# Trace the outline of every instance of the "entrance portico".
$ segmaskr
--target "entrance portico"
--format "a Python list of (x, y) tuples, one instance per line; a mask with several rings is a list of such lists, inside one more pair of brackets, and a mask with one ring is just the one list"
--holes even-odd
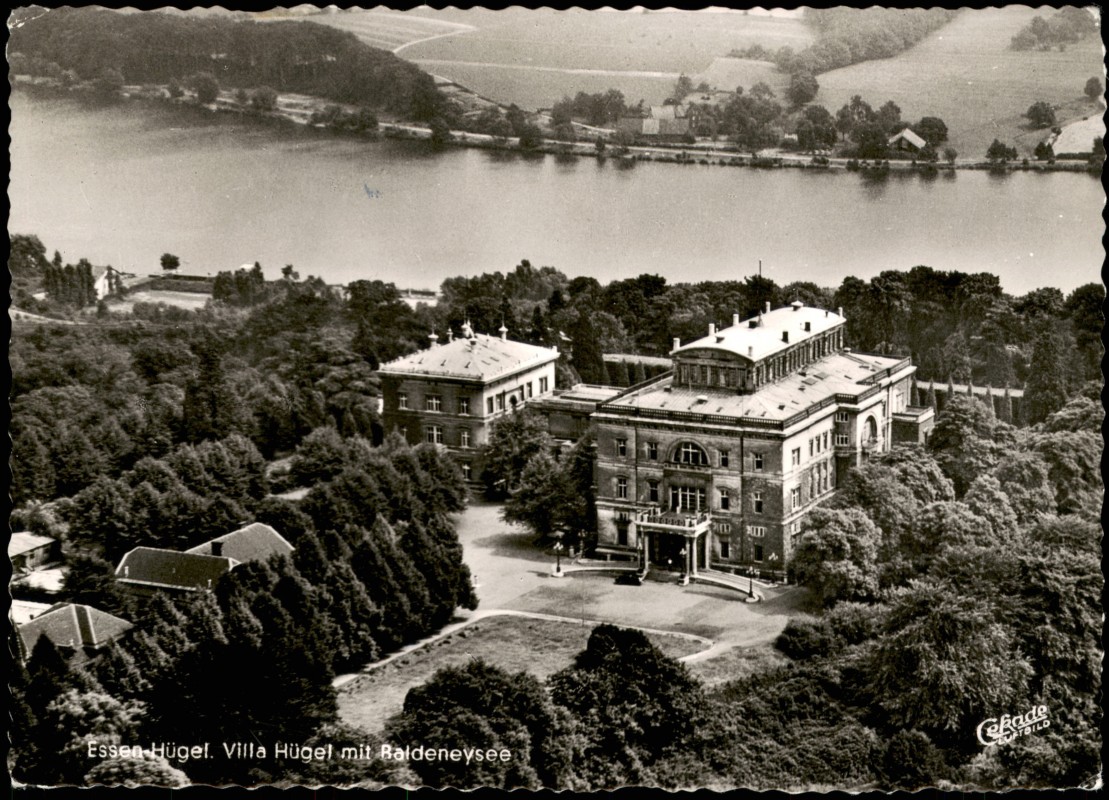
[(645, 570), (651, 563), (672, 566), (674, 561), (680, 559), (684, 583), (697, 576), (699, 567), (706, 567), (708, 551), (707, 535), (711, 530), (711, 515), (706, 511), (664, 511), (658, 508), (649, 508), (636, 512), (635, 524), (639, 545), (640, 567)]

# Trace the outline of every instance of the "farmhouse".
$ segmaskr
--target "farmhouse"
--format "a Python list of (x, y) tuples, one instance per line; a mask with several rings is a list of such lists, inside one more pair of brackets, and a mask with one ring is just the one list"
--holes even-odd
[(467, 322), (459, 339), (448, 331), (446, 344), (439, 344), (437, 335), (433, 332), (429, 349), (382, 364), (379, 370), (384, 404), (383, 417), (386, 432), (398, 431), (411, 444), (426, 442), (447, 447), (457, 460), (466, 479), (473, 480), (480, 477), (479, 448), (486, 443), (489, 427), (494, 420), (553, 392), (555, 380), (554, 362), (560, 357), (557, 348), (540, 347), (507, 339), (507, 329), (501, 326), (498, 337), (475, 333)]
[(927, 144), (925, 140), (909, 128), (906, 128), (888, 139), (888, 146), (900, 151), (916, 153), (924, 149)]
[(690, 119), (687, 105), (664, 105), (650, 107), (648, 117), (621, 117), (617, 123), (617, 130), (633, 136), (662, 140), (683, 138), (690, 133)]
[(709, 326), (708, 335), (684, 346), (674, 340), (671, 371), (600, 404), (593, 418), (597, 434), (596, 479), (599, 553), (683, 566), (687, 575), (712, 566), (745, 566), (780, 574), (797, 544), (804, 516), (835, 489), (847, 470), (900, 441), (922, 441), (933, 423), (933, 409), (909, 407), (912, 360), (857, 353), (844, 347), (845, 320), (842, 314), (795, 303), (741, 322), (736, 314), (730, 327)]
[(45, 636), (65, 655), (77, 662), (83, 662), (94, 656), (97, 652), (130, 630), (134, 626), (127, 621), (90, 606), (68, 603), (58, 603), (30, 621), (16, 627), (17, 639), (21, 657), (24, 661), (28, 659), (40, 637)]

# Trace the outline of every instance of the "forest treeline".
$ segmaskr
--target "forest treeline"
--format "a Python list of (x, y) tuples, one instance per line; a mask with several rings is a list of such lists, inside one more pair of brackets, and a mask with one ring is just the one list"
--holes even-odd
[(786, 45), (774, 51), (758, 45), (729, 53), (731, 57), (773, 61), (782, 73), (815, 75), (865, 61), (891, 57), (911, 47), (952, 19), (958, 11), (940, 8), (855, 8), (838, 6), (820, 9), (806, 8), (803, 19), (815, 34), (816, 42), (798, 52)]
[(11, 70), (48, 75), (72, 70), (75, 79), (92, 81), (116, 74), (126, 83), (182, 83), (197, 75), (213, 75), (221, 87), (262, 88), (320, 96), (336, 102), (387, 110), (417, 120), (430, 120), (441, 113), (445, 100), (428, 74), (391, 53), (362, 43), (354, 34), (307, 21), (262, 22), (218, 16), (196, 17), (154, 12), (127, 14), (96, 8), (61, 8), (29, 18), (12, 30), (9, 46)]
[[(88, 738), (107, 744), (143, 742), (312, 742), (366, 744), (367, 735), (340, 726), (332, 678), (442, 627), (459, 606), (477, 606), (450, 513), (465, 507), (465, 486), (458, 468), (439, 449), (424, 445), (413, 448), (395, 437), (375, 448), (360, 437), (346, 438), (325, 427), (309, 436), (293, 458), (291, 472), (308, 494), (299, 503), (268, 495), (260, 454), (241, 438), (180, 449), (164, 459), (146, 459), (119, 482), (101, 480), (62, 506), (74, 552), (62, 590), (68, 598), (132, 620), (136, 628), (87, 665), (67, 661), (47, 637), (41, 637), (14, 678), (13, 774), (22, 781), (46, 785), (136, 781), (140, 783), (228, 783), (397, 781), (376, 758), (353, 766), (319, 765), (319, 775), (299, 761), (274, 758), (229, 760), (222, 757), (171, 764), (160, 758), (89, 760)], [(274, 527), (295, 545), (294, 554), (236, 566), (210, 593), (136, 600), (114, 582), (112, 558), (134, 544), (182, 548), (237, 527), (234, 515), (206, 530), (208, 505), (237, 510)], [(166, 514), (164, 498), (171, 495), (175, 514)]]
[[(543, 681), (478, 662), (442, 670), (407, 696), (403, 711), (389, 722), (385, 736), (394, 743), (435, 741), (438, 746), (511, 747), (523, 757), (475, 770), (448, 763), (412, 762), (419, 779), (431, 786), (553, 787), (583, 791), (633, 785), (818, 791), (867, 788), (977, 791), (1090, 786), (1099, 776), (1101, 735), (1101, 435), (1100, 384), (1090, 384), (1041, 424), (1020, 430), (996, 418), (991, 407), (967, 396), (953, 395), (939, 415), (929, 447), (901, 446), (850, 472), (835, 496), (805, 519), (792, 576), (814, 592), (818, 609), (791, 619), (775, 646), (788, 660), (769, 658), (743, 677), (706, 687), (683, 666), (662, 656), (641, 633), (599, 626), (572, 665)], [(975, 735), (981, 722), (1046, 706), (1050, 725), (986, 748)], [(539, 454), (525, 473), (525, 480), (545, 481)]]
[(1010, 48), (1014, 50), (1064, 50), (1068, 44), (1076, 43), (1099, 32), (1099, 20), (1086, 8), (1067, 6), (1059, 9), (1047, 19), (1037, 15), (1011, 39)]
[[(848, 321), (848, 344), (857, 350), (913, 357), (919, 384), (967, 383), (1025, 389), (1026, 424), (1042, 421), (1087, 381), (1100, 379), (1103, 286), (1090, 283), (1067, 294), (1050, 287), (1015, 297), (1004, 292), (996, 275), (918, 268), (886, 271), (868, 281), (849, 276), (835, 289), (798, 281), (781, 286), (766, 277), (676, 285), (650, 273), (602, 284), (592, 277), (569, 278), (554, 266), (535, 267), (525, 260), (512, 270), (444, 280), (437, 305), (409, 307), (394, 285), (375, 280), (356, 280), (341, 290), (287, 266), (278, 280), (264, 280), (262, 267), (218, 276), (221, 300), (198, 313), (138, 303), (132, 316), (108, 316), (101, 324), (32, 326), (11, 342), (14, 503), (71, 497), (103, 476), (116, 480), (145, 457), (162, 458), (181, 446), (239, 434), (268, 459), (292, 452), (311, 431), (328, 424), (346, 435), (379, 441), (377, 365), (427, 346), (430, 331), (458, 333), (466, 320), (479, 332), (495, 333), (503, 321), (511, 338), (560, 348), (559, 385), (625, 383), (624, 369), (604, 364), (604, 352), (666, 356), (675, 337), (686, 343), (707, 333), (709, 323), (728, 326), (734, 313), (752, 317), (768, 302), (775, 307), (797, 300), (811, 306), (842, 310)], [(12, 281), (27, 291), (41, 285), (51, 261), (37, 236), (12, 236)], [(74, 309), (61, 298), (28, 309), (47, 313)]]

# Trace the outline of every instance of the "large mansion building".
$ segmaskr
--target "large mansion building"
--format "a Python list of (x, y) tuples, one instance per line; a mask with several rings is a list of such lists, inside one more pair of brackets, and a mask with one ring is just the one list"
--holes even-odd
[(397, 431), (412, 445), (424, 442), (443, 445), (453, 454), (467, 480), (477, 480), (481, 474), (480, 449), (487, 441), (489, 427), (493, 421), (536, 399), (553, 395), (555, 383), (555, 363), (559, 356), (558, 350), (510, 340), (503, 326), (498, 337), (473, 332), (467, 325), (458, 339), (449, 332), (445, 343), (439, 343), (436, 334), (431, 334), (431, 348), (382, 364), (379, 370), (383, 396), (383, 420), (386, 433)]
[(933, 410), (908, 406), (914, 367), (909, 359), (854, 353), (844, 346), (845, 320), (841, 314), (796, 303), (741, 322), (736, 314), (731, 326), (717, 330), (710, 324), (707, 336), (672, 350), (673, 371), (623, 391), (600, 405), (591, 417), (597, 433), (596, 484), (599, 552), (669, 564), (692, 575), (709, 566), (745, 566), (777, 572), (785, 569), (798, 540), (804, 516), (833, 490), (849, 468), (901, 441), (922, 441), (933, 424)]

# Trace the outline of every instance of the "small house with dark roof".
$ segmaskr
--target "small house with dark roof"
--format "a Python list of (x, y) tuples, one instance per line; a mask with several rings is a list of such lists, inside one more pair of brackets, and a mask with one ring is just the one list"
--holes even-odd
[(115, 572), (115, 578), (131, 592), (142, 595), (150, 595), (157, 591), (190, 592), (211, 590), (219, 579), (241, 562), (229, 557), (146, 547), (138, 547), (125, 554)]
[(17, 639), (22, 659), (26, 662), (40, 638), (45, 635), (64, 654), (79, 662), (86, 661), (113, 641), (125, 634), (133, 627), (132, 623), (90, 606), (70, 603), (58, 603), (28, 622), (16, 627)]
[(554, 391), (556, 362), (559, 356), (557, 348), (542, 347), (507, 339), (507, 331), (502, 324), (498, 336), (475, 333), (467, 323), (457, 339), (450, 330), (443, 344), (433, 332), (429, 348), (381, 365), (379, 369), (384, 406), (383, 416), (386, 432), (398, 432), (412, 445), (424, 442), (445, 446), (457, 460), (467, 481), (480, 476), (479, 451), (487, 439), (488, 428), (494, 420)]
[(230, 558), (237, 562), (265, 561), (276, 555), (290, 555), (295, 548), (279, 533), (269, 525), (255, 522), (240, 529), (216, 538), (187, 550), (186, 553)]
[(925, 148), (928, 142), (909, 128), (905, 127), (902, 131), (888, 138), (888, 146), (902, 152), (909, 152), (914, 153), (919, 152)]
[(617, 123), (617, 130), (636, 137), (649, 138), (653, 140), (675, 140), (683, 138), (689, 134), (691, 129), (691, 120), (688, 107), (683, 105), (670, 105), (652, 106), (645, 117), (632, 116), (620, 118)]
[(13, 573), (29, 572), (58, 560), (59, 556), (59, 546), (57, 540), (49, 537), (27, 532), (12, 533), (8, 546), (8, 556), (12, 564)]

